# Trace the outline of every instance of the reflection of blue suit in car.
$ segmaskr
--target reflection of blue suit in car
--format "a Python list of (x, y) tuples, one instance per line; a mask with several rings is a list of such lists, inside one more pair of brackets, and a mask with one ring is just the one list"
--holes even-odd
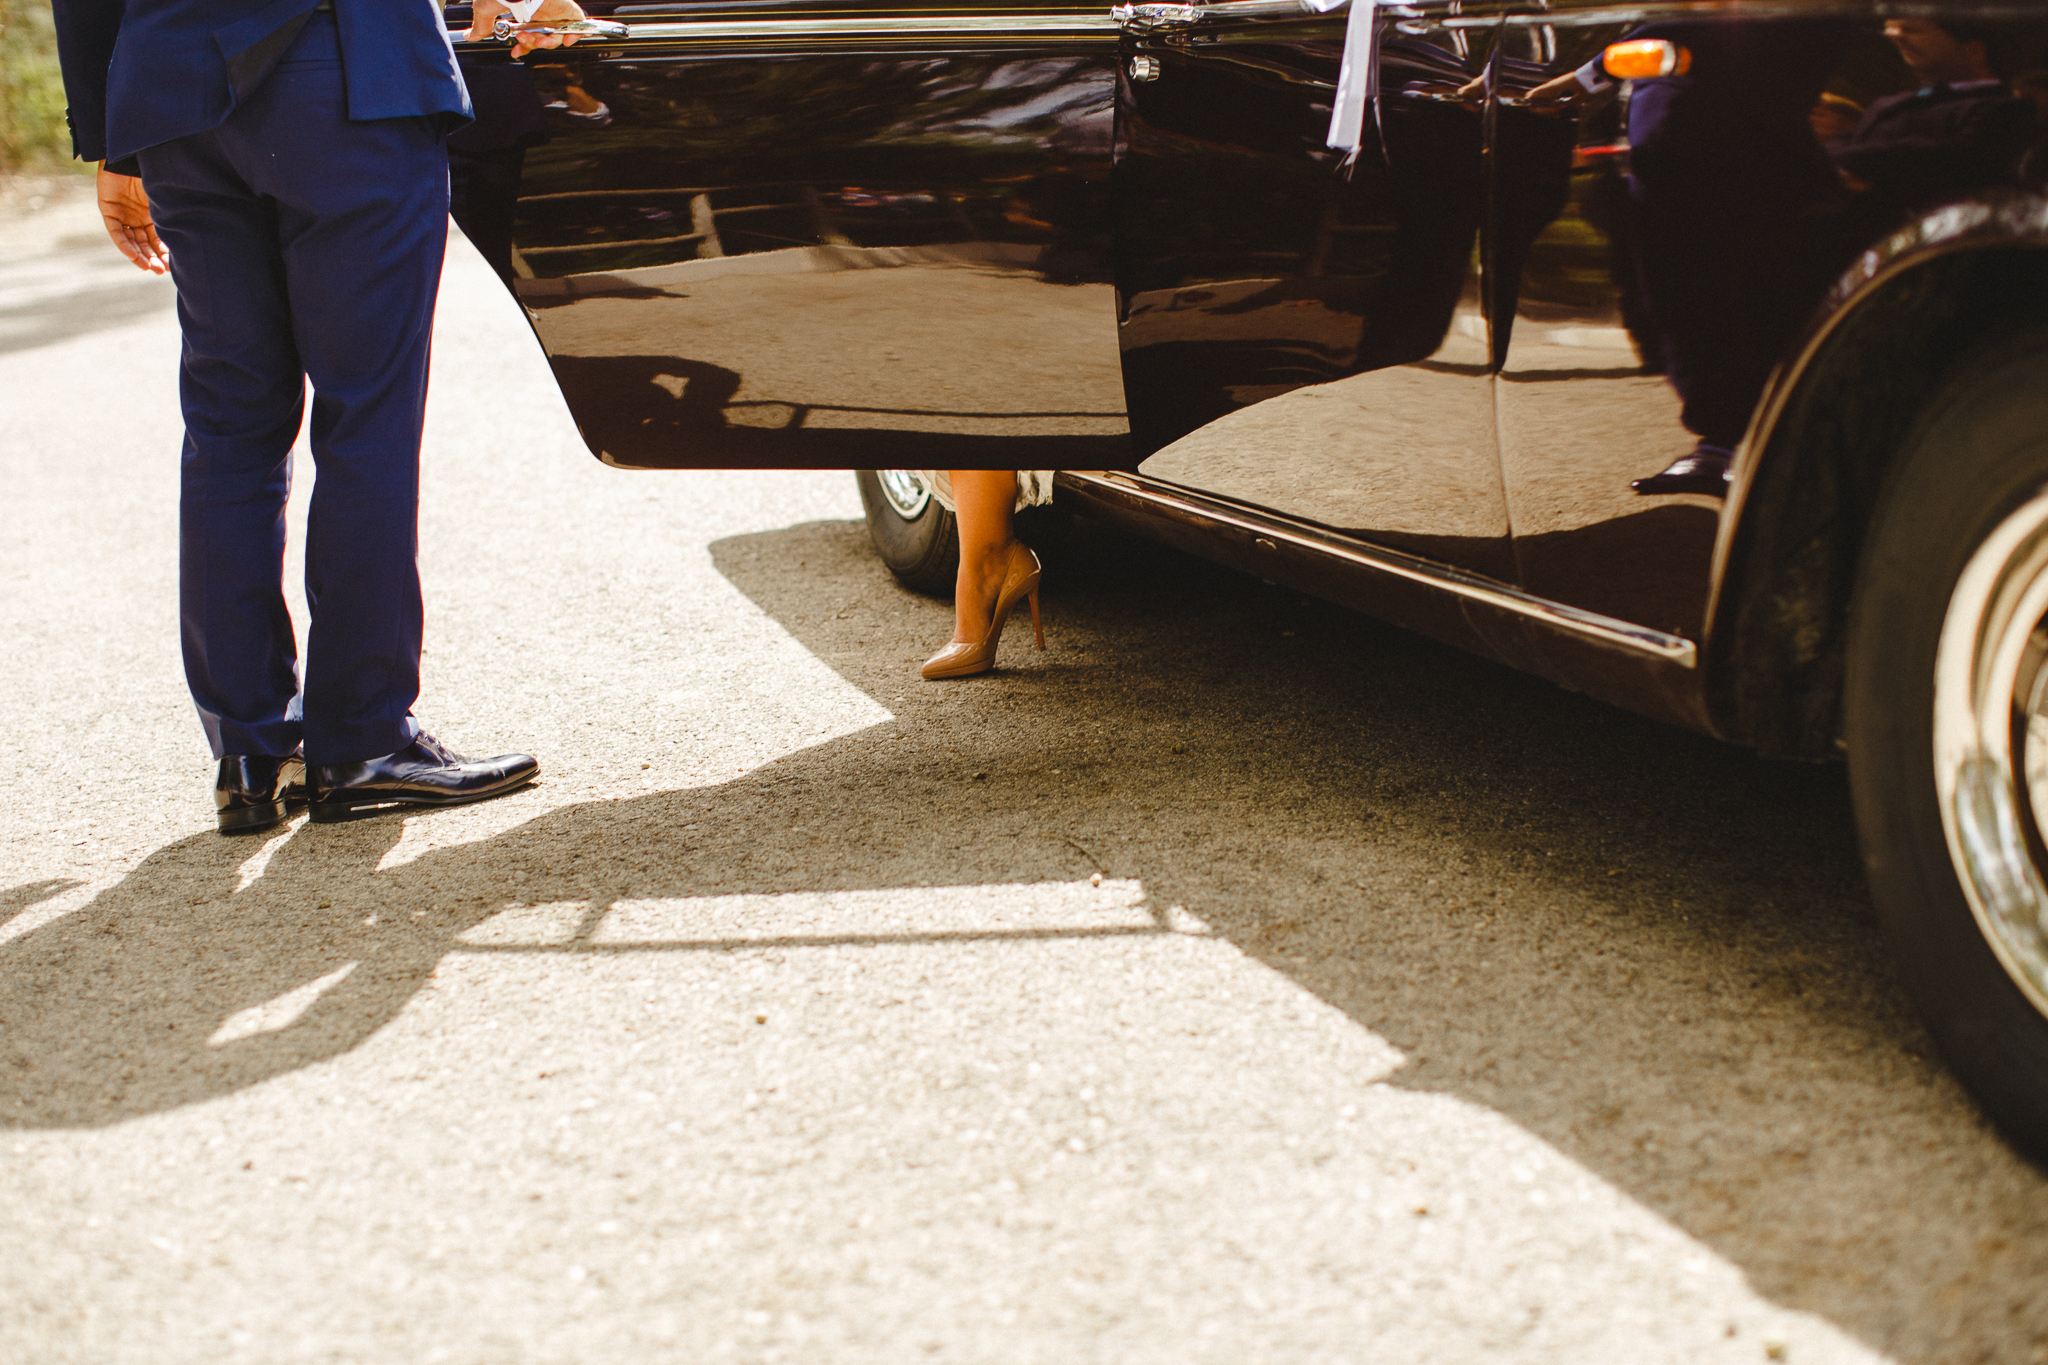
[(1693, 52), (1689, 75), (1636, 81), (1628, 111), (1631, 182), (1644, 291), (1670, 382), (1683, 400), (1683, 424), (1706, 443), (1728, 451), (1738, 443), (1776, 357), (1818, 298), (1827, 262), (1811, 213), (1839, 190), (1834, 176), (1806, 115), (1854, 40), (1856, 27), (1836, 19), (1731, 21), (1716, 19), (1652, 24), (1629, 36), (1668, 38)]
[(1882, 219), (1967, 197), (2012, 180), (2036, 123), (2036, 108), (2030, 100), (2014, 95), (1997, 78), (1941, 84), (1874, 100), (1852, 134), (1831, 150), (1835, 165), (1872, 186), (1866, 197), (1874, 203), (1864, 216)]
[[(445, 242), (448, 195), (444, 133), (467, 119), (469, 104), (437, 7), (426, 0), (53, 0), (76, 153), (142, 175), (179, 290), (184, 420), (180, 555), (182, 632), (188, 680), (215, 754), (284, 755), (303, 742), (309, 762), (335, 765), (403, 750), (418, 729), (409, 712), (417, 694), (421, 615), (416, 553), (418, 462), (433, 308)], [(303, 692), (280, 579), (290, 450), (301, 425), (307, 380), (314, 392), (309, 438), (318, 467), (307, 541), (306, 587), (312, 611)]]
[(512, 258), (516, 203), (527, 149), (548, 141), (543, 105), (528, 67), (518, 62), (465, 62), (461, 70), (475, 107), (475, 122), (453, 133), (448, 140), (452, 216), (478, 252), (511, 289), (516, 279)]

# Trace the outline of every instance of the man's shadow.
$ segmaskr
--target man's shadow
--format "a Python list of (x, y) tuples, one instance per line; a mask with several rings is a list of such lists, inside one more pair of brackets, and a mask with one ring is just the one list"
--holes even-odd
[[(1049, 654), (1012, 645), (998, 674), (945, 687), (917, 683), (914, 660), (945, 635), (945, 608), (911, 605), (880, 569), (858, 524), (835, 521), (734, 538), (712, 547), (718, 569), (818, 658), (903, 719), (799, 751), (722, 785), (561, 807), (502, 834), (376, 869), (404, 829), (399, 817), (296, 830), (252, 876), (258, 844), (203, 834), (162, 849), (89, 905), (0, 945), (0, 1120), (17, 1127), (91, 1127), (220, 1096), (348, 1051), (395, 1017), (450, 951), (601, 953), (590, 927), (618, 900), (1077, 880), (1096, 870), (1142, 881), (1154, 908), (1184, 904), (1226, 940), (1405, 1051), (1394, 1081), (1494, 1109), (1736, 1263), (1760, 1292), (1909, 1358), (2021, 1358), (2043, 1310), (2010, 1296), (2048, 1273), (2048, 1182), (1999, 1144), (1935, 1060), (1882, 963), (1838, 769), (1778, 765), (1632, 716), (1295, 594), (1167, 552), (1080, 530), (1048, 558)], [(554, 941), (491, 946), (460, 939), (513, 906), (557, 906), (569, 927)], [(729, 952), (794, 940), (697, 937), (632, 951)]]
[[(399, 814), (285, 832), (253, 879), (241, 870), (265, 848), (262, 838), (228, 840), (208, 831), (161, 849), (85, 907), (0, 945), (0, 1120), (14, 1127), (95, 1127), (217, 1097), (347, 1052), (395, 1017), (450, 951), (608, 951), (587, 937), (617, 900), (1081, 879), (1092, 869), (1083, 853), (1031, 827), (1042, 822), (1030, 810), (1002, 812), (1009, 786), (975, 779), (954, 763), (941, 773), (916, 760), (877, 775), (871, 743), (855, 735), (768, 765), (733, 783), (560, 808), (501, 835), (376, 870), (405, 833)], [(508, 908), (571, 906), (569, 941), (547, 945), (464, 944), (460, 937)], [(967, 792), (950, 844), (929, 842), (938, 783)], [(635, 950), (715, 951), (839, 941), (810, 938), (640, 944)], [(6, 894), (32, 904), (66, 888), (57, 882)]]

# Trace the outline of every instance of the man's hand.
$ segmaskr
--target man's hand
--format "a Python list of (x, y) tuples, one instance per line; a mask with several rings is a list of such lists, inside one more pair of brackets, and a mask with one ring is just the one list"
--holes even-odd
[(160, 275), (167, 272), (169, 254), (156, 233), (146, 191), (140, 178), (110, 172), (102, 165), (97, 174), (97, 198), (105, 226), (115, 246), (140, 269)]
[[(491, 40), (496, 19), (511, 12), (501, 0), (474, 0), (472, 24), (467, 36), (472, 43)], [(588, 16), (574, 0), (543, 0), (527, 22), (541, 26), (583, 20)], [(572, 46), (578, 39), (574, 36), (531, 34), (515, 31), (511, 54), (517, 59), (536, 49)]]
[[(1589, 94), (1579, 82), (1575, 72), (1568, 72), (1544, 82), (1528, 91), (1524, 97), (1532, 112), (1553, 115), (1572, 113), (1595, 102), (1598, 94)], [(1598, 93), (1612, 94), (1610, 89)]]
[[(1529, 111), (1542, 115), (1553, 116), (1574, 113), (1613, 93), (1613, 86), (1589, 95), (1578, 81), (1575, 72), (1569, 72), (1520, 93), (1518, 98)], [(1485, 76), (1474, 78), (1454, 91), (1456, 97), (1469, 108), (1477, 109), (1485, 98)], [(1515, 95), (1513, 91), (1503, 91), (1504, 95)]]

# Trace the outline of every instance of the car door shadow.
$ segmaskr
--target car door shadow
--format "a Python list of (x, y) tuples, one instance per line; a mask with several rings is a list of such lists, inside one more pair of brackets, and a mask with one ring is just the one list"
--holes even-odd
[[(200, 835), (163, 848), (86, 906), (0, 943), (0, 1124), (89, 1128), (218, 1097), (349, 1051), (397, 1016), (451, 951), (600, 952), (589, 928), (617, 901), (1078, 880), (1094, 870), (1143, 882), (1156, 913), (1183, 904), (1223, 937), (1404, 1051), (1394, 1084), (1451, 1094), (1498, 1111), (1741, 1267), (1759, 1291), (1905, 1358), (2024, 1359), (2048, 1318), (2023, 1292), (2048, 1272), (2048, 1182), (1998, 1141), (1939, 1065), (1887, 973), (1873, 927), (1837, 769), (1771, 765), (1188, 557), (1079, 529), (1048, 552), (1048, 654), (1008, 643), (1001, 672), (972, 682), (925, 686), (911, 672), (948, 628), (941, 605), (907, 615), (856, 523), (828, 522), (739, 537), (712, 546), (718, 569), (811, 653), (897, 713), (898, 721), (799, 751), (723, 784), (562, 806), (501, 834), (458, 846), (401, 851), (402, 818), (299, 828), (265, 843)], [(727, 936), (633, 949), (723, 952), (781, 944), (877, 941), (857, 931), (840, 939)], [(479, 942), (509, 916), (553, 918), (560, 931), (505, 948)]]

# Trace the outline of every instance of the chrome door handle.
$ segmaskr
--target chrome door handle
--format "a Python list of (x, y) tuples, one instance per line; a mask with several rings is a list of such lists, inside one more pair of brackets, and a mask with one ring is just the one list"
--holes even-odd
[(493, 24), (492, 37), (501, 42), (511, 42), (517, 33), (540, 36), (570, 36), (590, 38), (621, 39), (629, 35), (628, 25), (607, 20), (589, 19), (560, 23), (535, 25), (519, 25), (508, 15), (500, 15)]
[[(1206, 21), (1278, 19), (1284, 20), (1332, 14), (1344, 6), (1344, 0), (1317, 2), (1313, 0), (1214, 0), (1210, 3), (1163, 3), (1158, 0), (1136, 0), (1114, 5), (1110, 11), (1112, 19), (1126, 34), (1143, 35), (1177, 32), (1191, 29)], [(1389, 19), (1412, 20), (1424, 18), (1425, 11), (1406, 4), (1381, 3), (1378, 10)]]
[(1186, 3), (1163, 3), (1147, 0), (1142, 3), (1117, 4), (1111, 8), (1111, 17), (1124, 32), (1134, 34), (1153, 34), (1171, 32), (1193, 27), (1200, 18), (1200, 6)]

